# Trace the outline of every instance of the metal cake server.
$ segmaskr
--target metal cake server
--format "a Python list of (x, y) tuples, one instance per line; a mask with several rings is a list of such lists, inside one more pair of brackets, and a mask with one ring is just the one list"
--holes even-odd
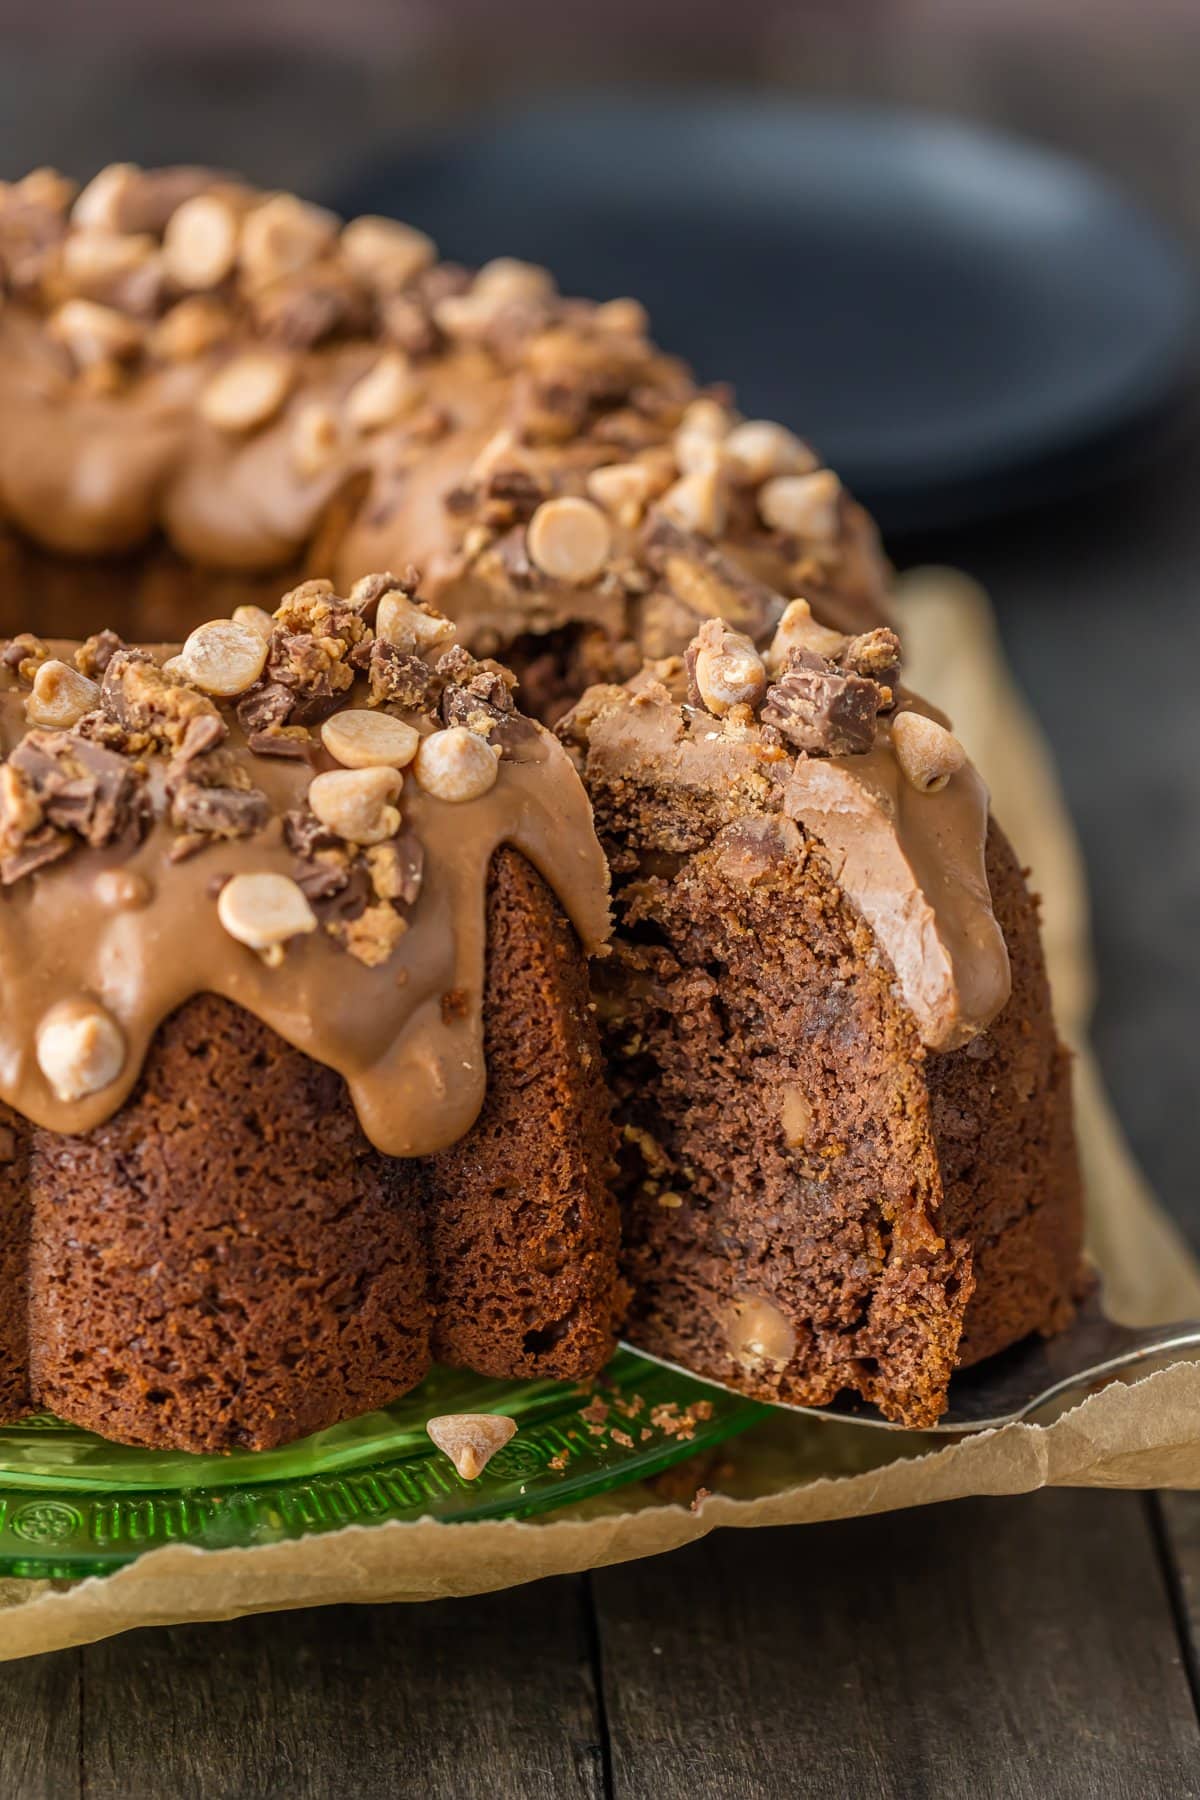
[[(1050, 1340), (1031, 1338), (952, 1377), (947, 1412), (926, 1431), (946, 1435), (980, 1432), (1014, 1422), (1032, 1420), (1042, 1411), (1060, 1410), (1065, 1401), (1082, 1399), (1086, 1393), (1135, 1368), (1149, 1374), (1152, 1364), (1200, 1357), (1200, 1322), (1190, 1321), (1137, 1329), (1116, 1324), (1104, 1314), (1099, 1296), (1094, 1294), (1082, 1305), (1071, 1327)], [(776, 1402), (782, 1409), (826, 1421), (849, 1422), (891, 1431), (908, 1429), (884, 1418), (874, 1407), (853, 1397), (842, 1397), (825, 1407), (812, 1407)], [(681, 1367), (631, 1344), (638, 1354), (687, 1374)], [(726, 1384), (713, 1381), (709, 1384), (733, 1392)]]

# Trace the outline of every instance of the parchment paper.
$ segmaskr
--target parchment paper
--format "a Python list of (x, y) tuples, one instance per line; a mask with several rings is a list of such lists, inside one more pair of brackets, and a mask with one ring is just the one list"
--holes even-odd
[[(715, 1528), (808, 1523), (974, 1495), (1028, 1492), (1043, 1486), (1200, 1486), (1200, 1364), (1182, 1363), (1128, 1385), (1114, 1384), (1046, 1426), (1018, 1425), (944, 1446), (933, 1437), (817, 1422), (781, 1414), (733, 1444), (717, 1463), (534, 1522), (383, 1524), (251, 1549), (208, 1552), (179, 1546), (159, 1549), (106, 1579), (67, 1584), (0, 1581), (0, 1660), (91, 1641), (133, 1627), (349, 1601), (419, 1600), (476, 1593), (670, 1550)], [(911, 683), (944, 706), (991, 785), (994, 805), (1044, 897), (1044, 924), (1061, 1028), (1077, 1051), (1078, 1126), (1088, 1185), (1091, 1248), (1103, 1273), (1109, 1310), (1130, 1323), (1200, 1315), (1200, 1271), (1135, 1170), (1100, 1086), (1084, 1037), (1092, 992), (1086, 898), (1077, 849), (1043, 742), (1013, 689), (1001, 659), (986, 600), (974, 585), (949, 571), (928, 570), (905, 580), (901, 601)], [(692, 1509), (685, 1503), (699, 1483), (717, 1490)]]

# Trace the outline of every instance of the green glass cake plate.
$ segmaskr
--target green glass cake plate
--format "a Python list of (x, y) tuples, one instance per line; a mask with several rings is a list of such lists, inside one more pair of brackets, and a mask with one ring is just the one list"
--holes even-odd
[[(396, 1404), (276, 1450), (209, 1455), (141, 1450), (116, 1445), (43, 1414), (0, 1431), (0, 1576), (64, 1579), (106, 1574), (159, 1546), (178, 1543), (207, 1549), (255, 1546), (339, 1529), (431, 1517), (446, 1522), (521, 1517), (587, 1500), (624, 1484), (646, 1479), (752, 1425), (770, 1410), (622, 1349), (596, 1383), (504, 1382), (440, 1368)], [(465, 1481), (426, 1435), (425, 1420), (438, 1414), (488, 1411), (513, 1417), (519, 1431), (474, 1481)]]

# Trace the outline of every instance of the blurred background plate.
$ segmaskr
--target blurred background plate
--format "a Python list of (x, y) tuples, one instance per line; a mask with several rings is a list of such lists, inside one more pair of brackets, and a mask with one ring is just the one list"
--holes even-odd
[(809, 437), (891, 532), (935, 529), (1057, 498), (1125, 469), (1155, 446), (1191, 366), (1197, 298), (1191, 269), (1149, 220), (1082, 165), (993, 133), (901, 110), (782, 103), (722, 92), (635, 91), (539, 101), (376, 161), (334, 196), (341, 210), (392, 213), (430, 230), (446, 255), (472, 262), (510, 253), (552, 266), (565, 293), (638, 295), (649, 306), (657, 339), (685, 355), (705, 379), (734, 379), (743, 411), (783, 419)]

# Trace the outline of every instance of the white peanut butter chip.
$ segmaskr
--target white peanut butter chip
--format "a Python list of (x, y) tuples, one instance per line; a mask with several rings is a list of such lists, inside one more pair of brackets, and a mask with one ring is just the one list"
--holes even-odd
[(806, 599), (798, 598), (790, 602), (781, 617), (766, 655), (766, 666), (773, 676), (785, 667), (789, 653), (793, 650), (806, 650), (826, 658), (835, 658), (845, 646), (847, 641), (844, 635), (823, 626), (813, 617), (810, 604)]
[(377, 765), (324, 772), (315, 777), (308, 790), (309, 805), (320, 822), (345, 841), (361, 845), (372, 845), (394, 837), (400, 829), (400, 813), (394, 803), (401, 790), (403, 778), (395, 767)]
[(648, 465), (631, 462), (601, 466), (587, 475), (588, 494), (622, 525), (630, 527), (637, 523), (646, 505), (656, 490), (655, 472)]
[(201, 194), (183, 202), (173, 213), (164, 232), (163, 257), (166, 272), (184, 289), (205, 290), (215, 287), (229, 275), (237, 261), (240, 225), (238, 214), (228, 200), (217, 194)]
[(152, 353), (170, 362), (191, 361), (204, 354), (231, 334), (233, 322), (229, 310), (219, 301), (205, 294), (195, 294), (181, 300), (164, 315), (150, 333), (148, 347)]
[(254, 626), (231, 618), (211, 621), (196, 627), (186, 639), (178, 658), (172, 659), (175, 672), (204, 693), (221, 697), (231, 697), (245, 692), (256, 683), (262, 674), (268, 656), (268, 642), (262, 631)]
[(333, 715), (321, 725), (321, 736), (324, 747), (343, 767), (353, 770), (384, 766), (400, 769), (408, 765), (416, 754), (421, 737), (416, 729), (404, 721), (380, 711), (350, 708)]
[(207, 422), (220, 430), (231, 433), (247, 432), (265, 424), (276, 415), (287, 398), (293, 384), (294, 368), (290, 359), (268, 351), (247, 351), (228, 362), (212, 379), (201, 395), (198, 403), (200, 412)]
[(834, 471), (823, 469), (807, 474), (778, 476), (766, 481), (758, 491), (758, 510), (764, 522), (770, 527), (816, 542), (828, 542), (836, 538), (838, 527), (838, 509), (842, 486)]
[(427, 610), (399, 591), (383, 595), (378, 605), (375, 629), (377, 637), (406, 654), (427, 656), (448, 648), (456, 635), (455, 623), (437, 612)]
[(498, 772), (498, 753), (483, 738), (463, 727), (457, 726), (434, 732), (422, 739), (414, 764), (415, 779), (423, 790), (438, 799), (450, 802), (466, 802), (483, 796), (495, 785)]
[(591, 501), (573, 496), (548, 500), (536, 509), (527, 529), (527, 548), (530, 558), (540, 570), (554, 579), (577, 585), (594, 580), (604, 569), (612, 547), (611, 527), (603, 511)]
[(355, 431), (366, 433), (386, 427), (412, 408), (422, 392), (407, 359), (400, 351), (384, 351), (369, 371), (351, 389), (345, 401), (346, 418)]
[(630, 297), (619, 297), (596, 306), (591, 316), (591, 322), (598, 330), (624, 336), (644, 337), (649, 329), (649, 316), (642, 303)]
[(940, 792), (966, 762), (966, 750), (954, 734), (934, 720), (915, 712), (901, 712), (893, 720), (891, 730), (893, 748), (901, 770), (913, 786), (925, 793)]
[(86, 714), (98, 707), (100, 696), (99, 685), (59, 659), (51, 659), (40, 665), (34, 678), (32, 692), (25, 703), (26, 716), (31, 725), (69, 730)]
[(672, 439), (672, 448), (678, 468), (684, 474), (700, 472), (713, 464), (721, 465), (725, 440), (731, 424), (730, 416), (724, 407), (709, 399), (702, 398), (690, 404)]
[(449, 1457), (463, 1480), (474, 1480), (480, 1475), (494, 1454), (509, 1442), (517, 1431), (516, 1422), (510, 1417), (492, 1414), (456, 1414), (435, 1416), (427, 1421), (426, 1430), (436, 1447)]
[(732, 478), (740, 484), (756, 486), (773, 477), (809, 473), (817, 468), (817, 460), (810, 448), (784, 426), (772, 421), (753, 420), (743, 422), (732, 429), (723, 444), (726, 466)]
[(305, 895), (296, 882), (282, 874), (264, 872), (236, 874), (222, 887), (217, 904), (218, 917), (223, 928), (239, 942), (278, 961), (284, 945), (293, 938), (317, 930), (317, 920)]
[(123, 1031), (109, 1012), (99, 1004), (85, 999), (60, 1002), (44, 1016), (37, 1030), (36, 1049), (38, 1064), (58, 1099), (69, 1103), (78, 1101), (109, 1086), (120, 1074), (125, 1064), (126, 1046)]

